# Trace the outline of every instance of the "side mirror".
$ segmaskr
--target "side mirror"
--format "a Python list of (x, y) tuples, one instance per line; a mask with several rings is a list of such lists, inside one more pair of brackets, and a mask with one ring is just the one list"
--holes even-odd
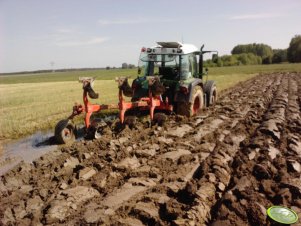
[(217, 63), (218, 61), (218, 54), (212, 54), (212, 61), (213, 63)]
[(141, 73), (141, 69), (142, 68), (138, 67), (138, 72), (139, 76)]

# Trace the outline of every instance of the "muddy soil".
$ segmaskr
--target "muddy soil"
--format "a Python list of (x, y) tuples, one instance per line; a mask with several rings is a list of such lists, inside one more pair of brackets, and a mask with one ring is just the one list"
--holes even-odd
[(224, 92), (215, 106), (205, 110), (199, 115), (190, 119), (170, 115), (164, 125), (150, 125), (148, 121), (138, 120), (133, 128), (120, 128), (117, 123), (112, 125), (113, 131), (107, 130), (101, 139), (91, 141), (83, 140), (47, 153), (31, 163), (21, 163), (1, 177), (0, 186), (0, 221), (5, 225), (84, 225), (88, 224), (111, 225), (273, 225), (266, 215), (266, 209), (273, 205), (282, 205), (293, 209), (301, 216), (301, 74), (293, 73), (259, 75)]

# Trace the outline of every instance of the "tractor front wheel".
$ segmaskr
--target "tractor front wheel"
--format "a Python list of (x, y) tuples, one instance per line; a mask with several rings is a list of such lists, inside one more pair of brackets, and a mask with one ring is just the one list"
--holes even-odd
[(202, 108), (204, 104), (204, 96), (202, 87), (198, 86), (195, 86), (192, 91), (192, 101), (190, 102), (178, 102), (177, 105), (177, 114), (182, 115), (189, 117), (190, 117), (197, 114)]
[(58, 122), (55, 128), (55, 137), (56, 141), (60, 144), (65, 144), (73, 142), (75, 139), (75, 128), (73, 124), (67, 119), (66, 120), (62, 120)]

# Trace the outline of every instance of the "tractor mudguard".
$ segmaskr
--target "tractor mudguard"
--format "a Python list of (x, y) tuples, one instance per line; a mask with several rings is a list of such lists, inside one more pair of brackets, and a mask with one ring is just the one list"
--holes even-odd
[(202, 87), (203, 89), (203, 84), (202, 79), (195, 78), (192, 82), (188, 84), (188, 89), (189, 93), (187, 94), (185, 94), (181, 92), (180, 91), (176, 93), (174, 102), (190, 102), (191, 104), (193, 96), (192, 95), (192, 91), (194, 87), (198, 85)]
[(175, 102), (190, 102), (191, 104), (193, 96), (192, 95), (192, 91), (194, 88), (194, 87), (198, 85), (202, 87), (203, 89), (203, 83), (201, 79), (195, 78), (197, 79), (194, 79), (190, 84), (189, 82), (188, 89), (189, 93), (187, 94), (185, 94), (181, 92), (180, 91), (176, 93), (175, 98)]
[(191, 104), (192, 101), (192, 97), (193, 99), (192, 92), (193, 88), (198, 85), (202, 87), (203, 89), (203, 84), (202, 79), (197, 79), (199, 78), (195, 79), (192, 83), (189, 84), (189, 99), (188, 99)]

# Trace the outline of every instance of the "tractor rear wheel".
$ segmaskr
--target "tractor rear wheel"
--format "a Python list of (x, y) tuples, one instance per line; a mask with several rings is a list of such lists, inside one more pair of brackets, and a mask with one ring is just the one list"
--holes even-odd
[(197, 114), (202, 108), (204, 104), (204, 95), (202, 87), (198, 86), (195, 86), (192, 91), (192, 101), (190, 102), (178, 102), (177, 105), (177, 114), (182, 115), (189, 117), (190, 117)]
[(55, 128), (55, 137), (56, 141), (60, 144), (65, 144), (73, 142), (75, 139), (75, 128), (73, 124), (67, 119), (68, 120), (62, 120), (58, 122)]

